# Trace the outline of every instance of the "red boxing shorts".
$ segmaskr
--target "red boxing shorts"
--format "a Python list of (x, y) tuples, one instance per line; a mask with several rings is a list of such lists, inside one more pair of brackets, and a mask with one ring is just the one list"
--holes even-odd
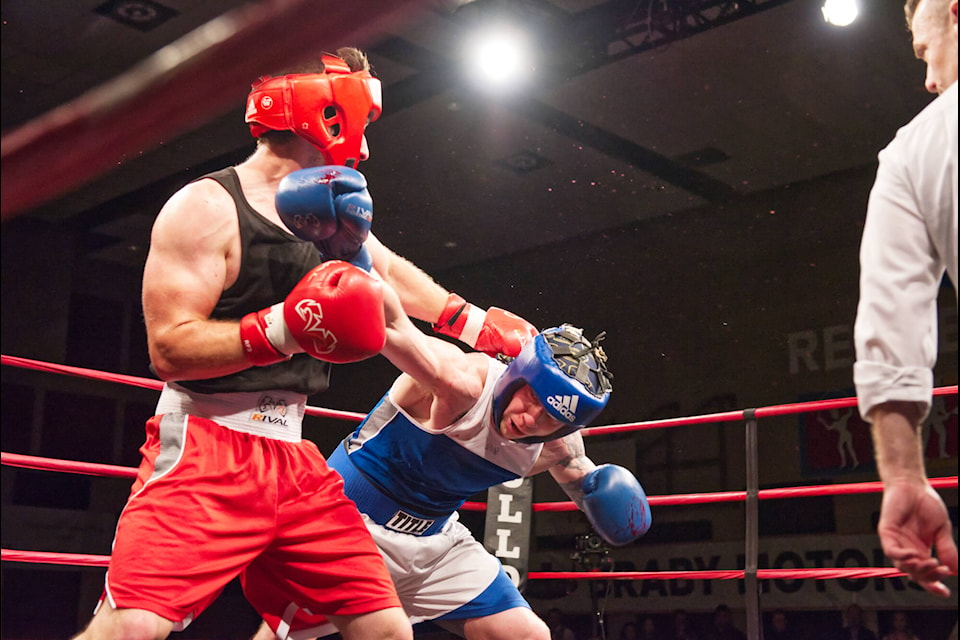
[(279, 625), (290, 632), (314, 627), (327, 615), (353, 616), (401, 605), (381, 556), (353, 503), (344, 496), (341, 477), (330, 469), (312, 441), (286, 442), (232, 430), (209, 420), (172, 412), (147, 421), (147, 439), (141, 450), (143, 458), (128, 501), (118, 523), (104, 594), (112, 607), (146, 609), (174, 622), (176, 630), (183, 629), (208, 606), (229, 582), (240, 575), (246, 598), (275, 631)]

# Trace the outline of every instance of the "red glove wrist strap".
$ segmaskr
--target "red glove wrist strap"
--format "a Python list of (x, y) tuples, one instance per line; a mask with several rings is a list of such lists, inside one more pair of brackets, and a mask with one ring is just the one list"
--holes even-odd
[(290, 357), (279, 352), (269, 341), (258, 320), (258, 312), (253, 312), (244, 316), (240, 322), (240, 336), (243, 349), (249, 362), (256, 366), (268, 366), (286, 360)]
[(456, 338), (461, 334), (469, 314), (465, 313), (467, 309), (468, 305), (464, 298), (452, 292), (447, 299), (446, 305), (437, 322), (433, 327), (436, 332)]

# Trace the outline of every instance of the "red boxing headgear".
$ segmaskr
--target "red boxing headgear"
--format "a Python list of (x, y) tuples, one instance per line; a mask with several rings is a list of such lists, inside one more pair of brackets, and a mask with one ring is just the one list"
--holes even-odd
[(353, 72), (341, 58), (325, 53), (322, 57), (325, 69), (323, 73), (293, 74), (276, 77), (262, 77), (253, 85), (247, 101), (245, 120), (250, 126), (251, 134), (258, 138), (269, 130), (290, 130), (311, 143), (325, 155), (327, 163), (355, 168), (359, 162), (364, 131), (367, 124), (380, 116), (382, 109), (380, 81), (366, 71)]

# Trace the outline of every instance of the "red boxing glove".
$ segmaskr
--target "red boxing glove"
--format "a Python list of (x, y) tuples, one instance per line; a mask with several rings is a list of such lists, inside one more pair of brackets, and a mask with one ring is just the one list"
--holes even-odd
[(362, 270), (343, 261), (328, 261), (310, 271), (294, 288), (282, 303), (244, 316), (240, 323), (241, 342), (248, 359), (253, 365), (264, 366), (287, 360), (294, 353), (305, 352), (315, 358), (334, 363), (350, 363), (370, 358), (382, 351), (386, 338), (382, 283)]
[(503, 354), (512, 357), (516, 357), (524, 345), (539, 333), (534, 326), (522, 318), (501, 308), (491, 307), (484, 311), (467, 302), (459, 295), (450, 293), (446, 305), (438, 321), (433, 327), (436, 332), (459, 340), (478, 350), (491, 355)]

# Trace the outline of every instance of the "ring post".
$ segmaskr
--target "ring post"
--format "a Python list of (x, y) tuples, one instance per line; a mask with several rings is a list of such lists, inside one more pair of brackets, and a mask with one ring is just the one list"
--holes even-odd
[(744, 567), (747, 638), (762, 638), (759, 607), (759, 595), (757, 575), (759, 546), (758, 499), (759, 486), (758, 475), (758, 447), (757, 422), (755, 409), (744, 410), (745, 427), (745, 461), (746, 483), (745, 518), (745, 563)]

